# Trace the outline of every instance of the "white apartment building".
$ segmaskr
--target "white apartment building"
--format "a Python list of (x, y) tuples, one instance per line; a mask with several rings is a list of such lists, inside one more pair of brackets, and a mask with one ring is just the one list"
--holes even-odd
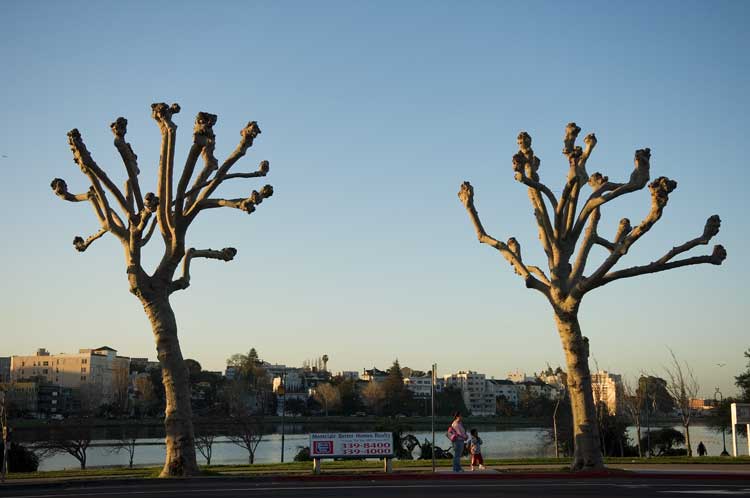
[(507, 373), (507, 379), (515, 383), (521, 383), (535, 380), (535, 378), (528, 376), (523, 372), (518, 369)]
[(117, 356), (117, 351), (107, 346), (95, 349), (80, 349), (77, 354), (51, 354), (45, 349), (38, 349), (35, 355), (23, 356), (12, 356), (10, 370), (11, 382), (18, 382), (23, 380), (39, 378), (58, 386), (81, 390), (82, 396), (84, 392), (97, 405), (114, 402), (117, 390), (128, 388), (129, 376), (129, 358)]
[(494, 390), (495, 398), (501, 396), (505, 398), (508, 402), (517, 407), (519, 399), (518, 396), (518, 386), (510, 380), (490, 380)]
[(494, 415), (496, 412), (496, 397), (494, 383), (486, 379), (485, 375), (472, 371), (460, 371), (454, 374), (447, 375), (443, 377), (445, 387), (454, 387), (461, 390), (465, 404), (470, 411), (472, 415)]
[(621, 374), (613, 374), (606, 371), (600, 371), (591, 375), (594, 401), (596, 403), (602, 402), (606, 404), (608, 410), (611, 415), (617, 414), (620, 410), (620, 405), (623, 395), (623, 387)]
[[(430, 398), (432, 394), (432, 375), (425, 375), (423, 376), (404, 377), (403, 382), (407, 389), (412, 392), (415, 398)], [(436, 392), (441, 392), (443, 385), (443, 379), (436, 379), (435, 388)]]

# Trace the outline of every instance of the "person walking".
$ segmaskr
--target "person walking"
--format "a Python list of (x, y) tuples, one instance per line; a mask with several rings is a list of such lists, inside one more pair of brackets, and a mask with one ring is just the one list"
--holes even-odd
[(703, 442), (701, 441), (700, 441), (697, 449), (698, 453), (699, 456), (702, 457), (707, 455), (707, 450)]
[(447, 435), (452, 443), (453, 451), (453, 472), (462, 472), (461, 459), (468, 437), (462, 422), (462, 415), (460, 411), (456, 411), (453, 416), (453, 421), (449, 427)]
[(477, 429), (471, 429), (470, 433), (471, 437), (469, 442), (471, 459), (470, 463), (470, 467), (473, 472), (475, 470), (475, 466), (480, 470), (484, 470), (485, 468), (481, 451), (481, 447), (483, 443), (482, 439), (478, 435)]

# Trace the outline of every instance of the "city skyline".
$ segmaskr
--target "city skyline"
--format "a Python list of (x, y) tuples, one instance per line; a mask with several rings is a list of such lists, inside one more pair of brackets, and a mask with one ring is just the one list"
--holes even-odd
[[(741, 257), (748, 242), (744, 118), (750, 106), (746, 88), (750, 74), (742, 49), (750, 43), (743, 25), (750, 7), (742, 3), (665, 2), (580, 10), (571, 21), (567, 8), (484, 4), (462, 9), (417, 2), (410, 4), (295, 6), (294, 15), (279, 6), (226, 3), (206, 12), (187, 1), (166, 14), (138, 2), (129, 5), (91, 6), (72, 15), (66, 5), (6, 5), (2, 34), (6, 75), (0, 100), (5, 118), (0, 126), (0, 162), (9, 176), (0, 186), (4, 233), (1, 304), (4, 355), (29, 354), (41, 346), (56, 352), (115, 343), (131, 356), (155, 357), (152, 335), (139, 303), (129, 294), (120, 245), (106, 236), (81, 255), (72, 248), (73, 236), (93, 233), (97, 227), (90, 211), (61, 204), (48, 189), (51, 178), (64, 177), (75, 192), (86, 187), (66, 145), (66, 131), (78, 127), (97, 161), (120, 181), (124, 177), (107, 125), (120, 115), (129, 119), (129, 139), (140, 158), (144, 181), (153, 182), (160, 134), (149, 116), (151, 102), (179, 102), (178, 164), (187, 152), (193, 115), (199, 111), (217, 113), (217, 157), (225, 158), (246, 121), (257, 120), (264, 131), (240, 166), (245, 172), (268, 158), (276, 194), (253, 215), (225, 211), (198, 224), (188, 243), (197, 247), (238, 247), (233, 263), (204, 261), (194, 264), (191, 290), (173, 298), (184, 356), (198, 359), (206, 370), (219, 370), (228, 356), (255, 347), (264, 359), (294, 364), (325, 352), (339, 371), (389, 365), (397, 357), (403, 365), (453, 371), (466, 368), (498, 376), (515, 367), (530, 372), (565, 364), (548, 305), (522, 285), (495, 251), (478, 245), (455, 193), (463, 180), (472, 180), (487, 230), (504, 240), (515, 235), (533, 265), (543, 261), (524, 188), (513, 181), (511, 162), (518, 131), (529, 130), (551, 188), (561, 188), (567, 165), (560, 151), (565, 124), (571, 120), (600, 139), (591, 166), (616, 180), (627, 180), (636, 148), (652, 148), (652, 177), (667, 175), (679, 184), (659, 225), (628, 255), (622, 266), (649, 262), (673, 246), (698, 235), (708, 215), (720, 214), (723, 229), (715, 240), (730, 252), (723, 267), (689, 268), (614, 284), (610, 289), (587, 297), (581, 312), (582, 329), (591, 341), (591, 368), (616, 371), (631, 379), (640, 372), (662, 374), (671, 348), (696, 371), (705, 397), (718, 385), (726, 397), (735, 392), (734, 378), (744, 367), (748, 270)], [(603, 213), (602, 230), (611, 233), (621, 216), (639, 220), (648, 210), (648, 193), (640, 192)], [(146, 258), (153, 265), (160, 255), (151, 251)]]

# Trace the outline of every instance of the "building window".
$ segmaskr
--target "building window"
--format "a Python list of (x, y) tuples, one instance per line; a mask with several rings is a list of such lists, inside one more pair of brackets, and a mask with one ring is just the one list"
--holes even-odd
[(86, 373), (86, 367), (82, 367), (81, 369), (81, 373)]

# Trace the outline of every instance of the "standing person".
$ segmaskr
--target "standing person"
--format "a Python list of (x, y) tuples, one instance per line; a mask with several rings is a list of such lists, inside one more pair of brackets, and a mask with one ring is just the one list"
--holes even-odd
[(470, 433), (471, 437), (469, 442), (470, 448), (471, 461), (470, 463), (472, 472), (476, 465), (480, 471), (485, 469), (485, 468), (481, 451), (481, 447), (483, 443), (482, 439), (478, 435), (477, 429), (471, 429)]
[(707, 450), (705, 446), (702, 441), (700, 441), (697, 449), (699, 456), (706, 456), (707, 454)]
[(458, 411), (453, 414), (454, 419), (448, 429), (447, 437), (451, 440), (453, 448), (453, 472), (462, 472), (461, 463), (461, 459), (468, 437), (462, 422), (462, 417), (461, 412)]

